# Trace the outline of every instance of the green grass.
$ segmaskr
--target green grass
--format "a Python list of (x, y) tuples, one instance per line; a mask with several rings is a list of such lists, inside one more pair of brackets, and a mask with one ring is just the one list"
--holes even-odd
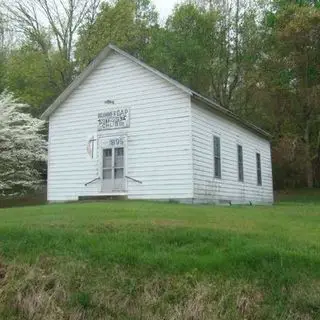
[(210, 319), (320, 319), (320, 203), (284, 203), (269, 207), (220, 207), (132, 201), (116, 202), (83, 203), (4, 209), (0, 209), (0, 319)]
[(276, 198), (279, 202), (283, 201), (284, 202), (290, 202), (311, 203), (320, 203), (320, 188), (315, 188), (313, 189), (294, 189), (282, 190), (278, 192), (276, 192)]

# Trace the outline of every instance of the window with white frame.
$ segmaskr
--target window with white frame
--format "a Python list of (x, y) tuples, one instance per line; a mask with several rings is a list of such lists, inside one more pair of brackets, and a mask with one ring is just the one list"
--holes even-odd
[(241, 183), (242, 182), (244, 181), (244, 177), (243, 160), (243, 150), (242, 146), (238, 144), (237, 147), (238, 163), (238, 179)]
[(217, 178), (221, 178), (221, 152), (220, 137), (216, 136), (213, 137), (213, 141), (214, 167), (214, 177)]
[(261, 186), (262, 184), (262, 179), (261, 162), (261, 157), (260, 153), (256, 153), (256, 159), (257, 175), (257, 185)]

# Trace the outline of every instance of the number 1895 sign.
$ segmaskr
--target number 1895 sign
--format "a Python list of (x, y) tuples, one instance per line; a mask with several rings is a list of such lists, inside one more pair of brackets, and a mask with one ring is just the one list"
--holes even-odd
[(110, 109), (106, 112), (100, 113), (98, 115), (98, 131), (105, 130), (124, 128), (129, 127), (130, 122), (129, 109), (127, 108), (113, 108), (115, 109)]

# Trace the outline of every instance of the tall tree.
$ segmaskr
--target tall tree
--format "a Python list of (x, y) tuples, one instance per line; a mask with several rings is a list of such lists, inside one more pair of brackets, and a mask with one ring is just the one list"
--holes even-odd
[(0, 9), (0, 92), (2, 92), (5, 88), (5, 79), (7, 62), (10, 51), (13, 48), (14, 44), (14, 35), (11, 31), (6, 18), (4, 14), (3, 14)]
[(315, 185), (315, 170), (318, 165), (320, 157), (320, 108), (319, 104), (320, 98), (320, 10), (314, 6), (295, 4), (287, 4), (273, 12), (269, 12), (266, 17), (268, 23), (264, 53), (264, 58), (261, 62), (260, 69), (260, 81), (261, 91), (265, 92), (270, 104), (268, 110), (274, 114), (273, 128), (277, 139), (276, 144), (281, 144), (283, 140), (292, 146), (291, 152), (286, 154), (293, 159), (300, 159), (305, 177), (305, 183), (309, 188)]
[[(99, 6), (100, 0), (70, 0), (66, 1), (58, 0), (16, 0), (8, 2), (6, 1), (3, 5), (8, 14), (8, 18), (12, 21), (17, 31), (19, 31), (26, 37), (37, 43), (43, 53), (49, 55), (50, 46), (46, 40), (50, 35), (50, 41), (54, 48), (57, 48), (63, 68), (60, 72), (61, 81), (55, 85), (61, 85), (63, 90), (69, 84), (73, 77), (74, 72), (73, 55), (74, 46), (78, 30), (85, 22), (89, 23), (94, 20)], [(48, 70), (52, 69), (50, 63), (50, 59), (47, 59), (47, 66)], [(53, 77), (50, 81), (56, 81)]]
[(83, 26), (80, 31), (80, 35), (76, 47), (76, 57), (79, 65), (82, 69), (110, 42), (116, 44), (136, 56), (140, 56), (145, 47), (149, 41), (151, 28), (157, 25), (158, 15), (150, 0), (118, 0), (113, 3), (106, 2), (102, 4), (101, 9), (94, 23), (89, 23)]
[(239, 92), (235, 100), (236, 90), (242, 85), (245, 77), (254, 66), (257, 55), (258, 40), (254, 45), (249, 39), (254, 36), (253, 41), (257, 39), (255, 16), (253, 10), (244, 10), (242, 4), (238, 1), (235, 9), (223, 4), (216, 9), (213, 5), (206, 5), (207, 1), (200, 6), (193, 3), (188, 3), (177, 6), (172, 16), (168, 19), (165, 29), (159, 29), (154, 32), (151, 42), (147, 49), (146, 59), (167, 73), (198, 91), (215, 99), (221, 104), (227, 108), (235, 109), (238, 104)]
[(6, 65), (6, 73), (4, 81), (4, 85), (24, 102), (29, 105), (31, 113), (36, 116), (39, 116), (44, 110), (61, 91), (63, 84), (61, 83), (60, 70), (64, 70), (64, 65), (61, 66), (62, 62), (59, 53), (52, 50), (50, 50), (49, 55), (43, 52), (35, 42), (27, 41), (17, 48), (12, 50), (11, 51), (7, 58)]
[(210, 43), (215, 42), (216, 44), (220, 34), (217, 32), (219, 19), (219, 14), (216, 12), (207, 12), (192, 4), (186, 4), (176, 7), (173, 15), (168, 19), (165, 28), (157, 28), (153, 30), (152, 36), (144, 54), (144, 58), (151, 64), (176, 79), (198, 91), (205, 93), (209, 93), (211, 81), (210, 70), (215, 62), (211, 60), (212, 55)]

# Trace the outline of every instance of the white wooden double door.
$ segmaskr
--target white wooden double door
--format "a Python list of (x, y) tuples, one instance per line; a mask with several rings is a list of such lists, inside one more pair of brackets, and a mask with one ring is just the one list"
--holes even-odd
[(125, 178), (126, 170), (126, 160), (126, 146), (123, 140), (118, 138), (112, 139), (112, 137), (106, 144), (101, 145), (101, 158), (102, 158), (100, 163), (101, 167), (101, 192), (110, 193), (125, 192), (126, 186), (126, 176)]

